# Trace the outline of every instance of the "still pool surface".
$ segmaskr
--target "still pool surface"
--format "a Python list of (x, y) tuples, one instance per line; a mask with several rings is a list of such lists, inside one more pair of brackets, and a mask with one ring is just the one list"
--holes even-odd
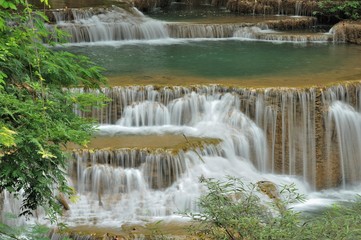
[(361, 47), (352, 45), (317, 43), (311, 44), (278, 43), (264, 42), (255, 42), (235, 40), (182, 40), (168, 39), (166, 40), (118, 42), (99, 43), (90, 45), (75, 45), (67, 47), (67, 50), (89, 56), (95, 62), (106, 69), (105, 73), (110, 79), (111, 84), (177, 84), (217, 83), (222, 84), (235, 84), (240, 83), (250, 86), (300, 86), (331, 83), (338, 81), (361, 80)]

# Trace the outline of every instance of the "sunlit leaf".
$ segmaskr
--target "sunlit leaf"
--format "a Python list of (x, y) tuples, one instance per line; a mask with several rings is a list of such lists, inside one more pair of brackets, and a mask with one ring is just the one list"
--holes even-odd
[(13, 146), (17, 145), (15, 143), (15, 139), (14, 134), (15, 136), (16, 132), (11, 130), (6, 127), (2, 127), (1, 129), (0, 127), (0, 144), (1, 144), (7, 147)]

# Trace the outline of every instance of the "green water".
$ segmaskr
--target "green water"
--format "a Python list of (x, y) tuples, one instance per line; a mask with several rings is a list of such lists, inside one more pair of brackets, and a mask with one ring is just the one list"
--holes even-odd
[(272, 77), (283, 76), (294, 77), (313, 74), (325, 74), (331, 78), (338, 74), (343, 74), (344, 80), (350, 80), (361, 75), (360, 65), (361, 61), (361, 47), (349, 45), (317, 44), (307, 45), (283, 43), (279, 44), (260, 42), (230, 41), (208, 41), (188, 42), (180, 44), (136, 44), (116, 46), (81, 46), (66, 48), (70, 51), (87, 55), (98, 64), (106, 69), (105, 74), (111, 76), (122, 76), (137, 75), (141, 76), (162, 75), (178, 75), (200, 77), (212, 79), (223, 78), (244, 79), (262, 77)]

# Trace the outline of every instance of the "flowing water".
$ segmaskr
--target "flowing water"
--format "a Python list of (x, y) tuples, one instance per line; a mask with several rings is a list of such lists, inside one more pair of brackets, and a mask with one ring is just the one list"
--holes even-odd
[[(216, 142), (199, 144), (190, 148), (181, 148), (174, 151), (160, 145), (156, 149), (115, 146), (108, 148), (74, 151), (70, 159), (69, 182), (77, 191), (78, 201), (74, 203), (69, 202), (70, 210), (65, 212), (62, 220), (71, 226), (105, 226), (118, 227), (125, 223), (142, 223), (158, 219), (169, 220), (174, 219), (181, 220), (179, 213), (186, 210), (198, 211), (196, 200), (205, 190), (198, 182), (200, 176), (223, 179), (228, 175), (242, 178), (245, 182), (255, 182), (265, 180), (280, 184), (296, 183), (300, 192), (307, 194), (309, 201), (296, 207), (303, 210), (326, 205), (342, 198), (347, 201), (359, 190), (361, 155), (359, 145), (361, 138), (361, 83), (326, 86), (335, 81), (361, 80), (360, 55), (361, 49), (356, 46), (328, 43), (328, 36), (318, 44), (320, 38), (310, 41), (309, 37), (299, 43), (301, 38), (261, 39), (252, 34), (258, 31), (271, 31), (264, 26), (225, 25), (174, 25), (148, 18), (137, 12), (130, 18), (115, 10), (102, 15), (82, 14), (78, 11), (74, 20), (69, 23), (61, 15), (57, 15), (58, 24), (72, 33), (73, 43), (59, 49), (87, 55), (105, 68), (113, 86), (101, 90), (113, 100), (106, 107), (85, 113), (75, 108), (76, 113), (85, 117), (93, 117), (99, 120), (99, 135), (113, 137), (181, 136), (208, 139), (220, 139)], [(15, 212), (19, 206), (6, 195), (5, 209)], [(291, 88), (296, 86), (307, 86), (307, 88)], [(82, 89), (71, 89), (71, 91), (85, 91)]]
[[(197, 211), (196, 200), (204, 190), (197, 180), (200, 176), (223, 179), (228, 175), (242, 178), (246, 182), (271, 181), (277, 184), (286, 184), (295, 183), (300, 192), (306, 194), (309, 199), (305, 204), (294, 206), (298, 209), (316, 209), (339, 200), (347, 201), (358, 191), (361, 173), (357, 168), (361, 163), (358, 145), (361, 131), (359, 127), (361, 84), (355, 84), (321, 89), (317, 88), (303, 89), (271, 89), (257, 90), (211, 86), (191, 88), (184, 87), (162, 88), (132, 86), (102, 89), (113, 100), (106, 108), (100, 111), (94, 109), (90, 114), (100, 120), (99, 133), (103, 137), (174, 135), (184, 135), (188, 137), (221, 139), (221, 143), (207, 144), (174, 152), (162, 148), (152, 151), (146, 148), (118, 148), (113, 143), (111, 148), (74, 151), (69, 170), (70, 182), (77, 191), (78, 201), (70, 204), (70, 210), (64, 213), (63, 220), (71, 226), (92, 226), (115, 227), (127, 223), (139, 223), (161, 219), (167, 221), (173, 220), (184, 221), (178, 213), (186, 210)], [(338, 187), (320, 192), (314, 190), (329, 187)], [(12, 209), (8, 202), (7, 209)], [(89, 114), (78, 111), (83, 115)]]

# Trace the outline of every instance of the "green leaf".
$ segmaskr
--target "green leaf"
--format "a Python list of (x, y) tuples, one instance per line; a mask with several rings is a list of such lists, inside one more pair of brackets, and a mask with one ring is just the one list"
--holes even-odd
[(50, 153), (50, 152), (43, 149), (42, 149), (37, 152), (42, 155), (40, 156), (45, 159), (56, 158), (56, 156)]
[(9, 6), (9, 2), (5, 0), (0, 0), (0, 6), (2, 6), (4, 8), (8, 8)]
[(10, 2), (9, 1), (8, 6), (9, 8), (14, 10), (18, 10), (17, 9), (16, 5)]
[(0, 127), (0, 144), (6, 146), (4, 147), (9, 147), (17, 145), (15, 143), (15, 139), (14, 134), (15, 136), (16, 132), (11, 130), (6, 127), (2, 127), (1, 129)]

